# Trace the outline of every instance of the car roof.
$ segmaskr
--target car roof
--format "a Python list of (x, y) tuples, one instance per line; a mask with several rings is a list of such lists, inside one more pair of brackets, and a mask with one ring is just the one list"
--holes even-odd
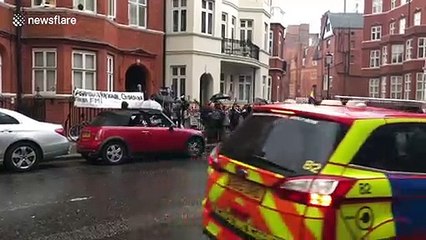
[(261, 105), (253, 107), (255, 112), (282, 111), (295, 112), (298, 115), (309, 117), (318, 118), (340, 122), (346, 124), (352, 124), (354, 120), (369, 119), (401, 118), (421, 118), (426, 119), (426, 114), (418, 113), (411, 113), (397, 110), (382, 108), (365, 106), (361, 107), (343, 106), (329, 106), (323, 105), (301, 104), (272, 104), (268, 105)]

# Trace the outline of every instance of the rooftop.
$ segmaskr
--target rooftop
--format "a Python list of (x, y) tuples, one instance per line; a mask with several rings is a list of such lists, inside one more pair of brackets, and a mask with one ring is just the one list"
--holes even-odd
[(329, 18), (331, 23), (331, 26), (336, 29), (337, 28), (363, 28), (364, 26), (363, 14), (359, 13), (333, 13), (329, 12), (328, 15)]
[(309, 117), (320, 118), (326, 120), (332, 120), (344, 123), (345, 124), (352, 124), (354, 120), (369, 119), (401, 118), (421, 118), (426, 119), (426, 114), (416, 113), (407, 113), (407, 112), (389, 109), (372, 107), (360, 107), (338, 106), (329, 106), (305, 104), (277, 104), (275, 105), (266, 105), (256, 106), (253, 110), (262, 112), (267, 111), (273, 111), (285, 113), (292, 112), (298, 115)]

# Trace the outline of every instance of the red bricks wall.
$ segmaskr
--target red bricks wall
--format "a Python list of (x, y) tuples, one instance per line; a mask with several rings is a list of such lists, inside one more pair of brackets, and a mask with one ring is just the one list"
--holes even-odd
[[(272, 101), (283, 101), (288, 95), (288, 87), (285, 86), (289, 85), (285, 82), (285, 77), (286, 73), (284, 68), (285, 66), (284, 54), (285, 42), (285, 28), (281, 24), (275, 23), (271, 23), (271, 30), (273, 33), (273, 50), (272, 55), (269, 62), (270, 69), (269, 74), (272, 79), (271, 95)], [(279, 40), (280, 34), (281, 32), (281, 47)]]

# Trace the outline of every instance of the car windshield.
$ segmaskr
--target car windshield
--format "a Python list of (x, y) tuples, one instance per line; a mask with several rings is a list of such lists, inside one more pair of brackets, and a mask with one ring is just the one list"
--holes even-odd
[(98, 116), (89, 124), (92, 126), (128, 126), (130, 122), (130, 115), (110, 112), (105, 112), (98, 114)]
[(315, 173), (310, 169), (306, 169), (305, 164), (310, 163), (315, 164), (319, 167), (323, 167), (345, 134), (347, 127), (341, 124), (333, 122), (321, 120), (317, 120), (294, 116), (288, 117), (264, 114), (255, 114), (244, 122), (221, 146), (220, 153), (230, 158), (267, 170), (282, 174), (287, 176), (308, 175)]

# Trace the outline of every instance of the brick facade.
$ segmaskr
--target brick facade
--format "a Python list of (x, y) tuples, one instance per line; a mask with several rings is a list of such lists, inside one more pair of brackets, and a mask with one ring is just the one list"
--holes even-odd
[(288, 96), (288, 85), (287, 78), (285, 78), (287, 69), (287, 64), (284, 59), (285, 33), (285, 27), (278, 23), (271, 23), (272, 41), (271, 57), (269, 61), (269, 67), (270, 65), (269, 74), (272, 80), (271, 95), (271, 101), (281, 101), (285, 100)]
[[(56, 53), (56, 84), (54, 93), (46, 94), (39, 92), (44, 98), (50, 99), (46, 104), (46, 121), (63, 123), (69, 113), (69, 103), (67, 99), (71, 96), (73, 88), (72, 60), (73, 51), (93, 52), (96, 56), (96, 65), (95, 82), (96, 90), (107, 90), (107, 56), (111, 56), (114, 60), (113, 69), (114, 82), (113, 91), (131, 91), (135, 89), (126, 89), (126, 72), (130, 67), (135, 66), (140, 70), (136, 81), (141, 83), (146, 94), (150, 94), (157, 91), (163, 85), (164, 21), (164, 2), (156, 0), (147, 0), (147, 29), (128, 27), (128, 4), (121, 5), (117, 4), (116, 18), (112, 20), (105, 16), (107, 9), (107, 1), (97, 1), (96, 9), (97, 14), (83, 12), (73, 9), (73, 0), (56, 0), (56, 7), (50, 8), (31, 8), (31, 0), (23, 1), (25, 16), (29, 17), (33, 16), (46, 17), (58, 15), (62, 17), (74, 17), (78, 20), (76, 25), (23, 25), (22, 30), (22, 50), (21, 54), (23, 67), (23, 89), (24, 97), (29, 97), (37, 94), (33, 77), (33, 50), (38, 49), (54, 49)], [(11, 22), (14, 6), (12, 1), (6, 0), (6, 4), (0, 2), (0, 16), (8, 21), (0, 21), (0, 53), (2, 58), (1, 91), (3, 96), (10, 96), (14, 97), (17, 92), (15, 38), (15, 29)]]

